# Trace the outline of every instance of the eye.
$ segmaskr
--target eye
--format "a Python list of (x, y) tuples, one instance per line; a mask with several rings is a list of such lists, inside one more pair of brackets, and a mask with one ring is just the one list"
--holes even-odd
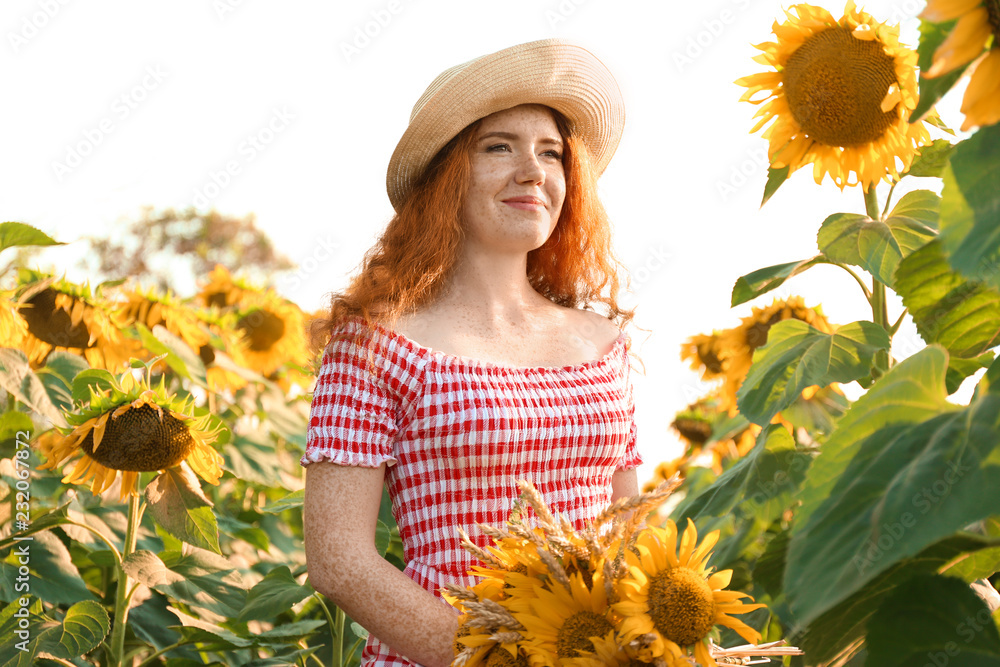
[(503, 150), (510, 151), (509, 145), (505, 143), (495, 144), (491, 145), (486, 148), (486, 152), (494, 152), (499, 150)]
[(555, 149), (551, 149), (544, 152), (543, 155), (548, 155), (562, 161), (563, 155), (559, 150)]

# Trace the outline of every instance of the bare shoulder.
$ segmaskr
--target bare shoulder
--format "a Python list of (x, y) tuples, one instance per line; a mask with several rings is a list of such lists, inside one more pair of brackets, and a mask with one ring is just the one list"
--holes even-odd
[(620, 336), (621, 332), (613, 321), (594, 311), (574, 309), (574, 317), (576, 318), (581, 337), (591, 341), (597, 349), (603, 352), (609, 351)]

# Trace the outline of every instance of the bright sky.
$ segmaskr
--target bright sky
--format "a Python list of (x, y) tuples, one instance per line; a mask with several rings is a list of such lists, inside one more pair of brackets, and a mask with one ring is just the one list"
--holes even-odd
[[(0, 88), (8, 92), (0, 138), (0, 217), (30, 223), (71, 245), (42, 254), (42, 263), (81, 281), (89, 277), (72, 272), (86, 235), (105, 235), (116, 220), (136, 217), (142, 206), (214, 208), (237, 217), (253, 211), (280, 251), (299, 264), (300, 272), (275, 284), (279, 291), (309, 311), (320, 307), (324, 294), (342, 287), (393, 212), (384, 189), (387, 162), (407, 123), (412, 105), (436, 75), (450, 66), (514, 44), (549, 37), (572, 39), (592, 51), (613, 71), (623, 92), (627, 114), (623, 140), (601, 183), (602, 199), (615, 225), (618, 254), (631, 271), (638, 324), (650, 333), (632, 330), (633, 348), (645, 362), (645, 376), (635, 374), (640, 446), (646, 460), (639, 479), (648, 477), (656, 463), (679, 454), (680, 442), (667, 428), (674, 414), (709, 389), (679, 359), (680, 343), (690, 335), (732, 326), (755, 305), (767, 305), (775, 295), (802, 294), (810, 306), (820, 302), (831, 321), (842, 324), (872, 316), (858, 287), (845, 272), (820, 266), (751, 304), (729, 309), (731, 287), (738, 277), (760, 267), (812, 257), (817, 252), (815, 234), (824, 217), (837, 211), (864, 213), (862, 192), (815, 185), (809, 168), (796, 172), (764, 209), (758, 208), (766, 176), (766, 141), (749, 132), (756, 107), (740, 102), (735, 78), (763, 70), (751, 45), (770, 40), (772, 21), (783, 18), (782, 4), (768, 0), (707, 0), (695, 3), (607, 0), (469, 2), (465, 0), (375, 0), (327, 3), (208, 0), (153, 3), (118, 0), (5, 0), (0, 19)], [(902, 42), (915, 47), (922, 0), (878, 0), (861, 6), (879, 20), (903, 24)], [(906, 357), (924, 345), (910, 325), (897, 335), (896, 357)], [(938, 107), (947, 122), (959, 126), (957, 90)], [(896, 191), (939, 187), (934, 180), (909, 178)], [(838, 18), (844, 5), (821, 2)], [(893, 320), (902, 306), (890, 303)]]

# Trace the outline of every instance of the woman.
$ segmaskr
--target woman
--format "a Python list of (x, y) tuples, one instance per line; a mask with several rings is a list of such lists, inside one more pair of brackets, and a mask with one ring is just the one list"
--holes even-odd
[[(459, 545), (459, 526), (481, 547), (489, 543), (475, 524), (503, 525), (513, 508), (519, 479), (531, 480), (551, 507), (581, 527), (613, 499), (637, 493), (635, 432), (626, 335), (618, 329), (633, 316), (617, 306), (618, 286), (607, 218), (596, 194), (596, 179), (613, 155), (622, 131), (623, 113), (618, 87), (604, 66), (586, 50), (554, 39), (515, 46), (447, 70), (432, 83), (413, 109), (409, 125), (390, 161), (387, 184), (395, 215), (349, 288), (333, 299), (323, 336), (330, 336), (314, 395), (304, 466), (308, 466), (304, 507), (305, 545), (311, 583), (371, 633), (362, 664), (447, 666), (453, 658), (458, 613), (438, 596), (445, 583), (475, 584), (466, 571), (476, 562)], [(407, 559), (405, 574), (380, 557), (373, 543), (383, 483), (387, 484)], [(604, 304), (607, 316), (579, 308), (594, 302)]]

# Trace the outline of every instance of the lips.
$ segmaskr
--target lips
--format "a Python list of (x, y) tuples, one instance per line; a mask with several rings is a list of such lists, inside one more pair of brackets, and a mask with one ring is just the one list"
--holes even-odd
[(520, 196), (503, 200), (503, 202), (516, 208), (529, 209), (533, 209), (544, 206), (544, 202), (539, 198), (532, 196)]

